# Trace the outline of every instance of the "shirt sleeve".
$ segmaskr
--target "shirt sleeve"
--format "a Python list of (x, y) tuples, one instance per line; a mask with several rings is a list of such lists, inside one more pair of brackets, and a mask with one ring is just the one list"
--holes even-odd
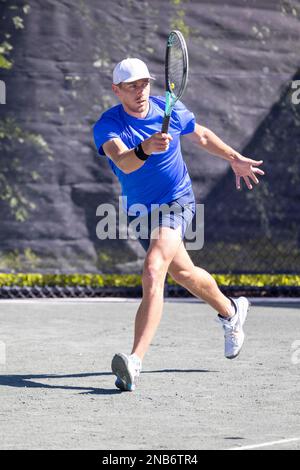
[(99, 155), (105, 156), (105, 153), (103, 149), (103, 144), (108, 141), (120, 137), (121, 129), (116, 120), (109, 118), (101, 117), (94, 126), (93, 131), (95, 144)]
[(196, 123), (194, 114), (187, 109), (184, 104), (180, 101), (179, 101), (175, 104), (174, 111), (176, 112), (179, 123), (181, 130), (181, 135), (182, 135), (194, 132), (195, 128), (195, 123)]

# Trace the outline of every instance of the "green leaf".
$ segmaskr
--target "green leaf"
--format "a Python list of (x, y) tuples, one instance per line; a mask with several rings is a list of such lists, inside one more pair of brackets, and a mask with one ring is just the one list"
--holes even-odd
[(0, 68), (4, 69), (8, 69), (8, 70), (12, 68), (13, 64), (13, 63), (9, 61), (1, 54), (0, 55)]

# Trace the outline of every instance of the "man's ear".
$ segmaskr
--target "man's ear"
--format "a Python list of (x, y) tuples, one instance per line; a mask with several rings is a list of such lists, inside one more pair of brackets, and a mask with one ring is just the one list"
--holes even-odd
[(119, 87), (117, 85), (113, 84), (112, 85), (112, 90), (118, 97), (120, 92), (119, 90)]

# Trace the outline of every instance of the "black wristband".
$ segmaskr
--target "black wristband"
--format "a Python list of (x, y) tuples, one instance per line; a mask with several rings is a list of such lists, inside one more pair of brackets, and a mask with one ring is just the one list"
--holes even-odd
[(137, 157), (142, 160), (144, 161), (147, 160), (150, 155), (146, 154), (143, 150), (141, 143), (139, 143), (134, 149), (134, 151)]

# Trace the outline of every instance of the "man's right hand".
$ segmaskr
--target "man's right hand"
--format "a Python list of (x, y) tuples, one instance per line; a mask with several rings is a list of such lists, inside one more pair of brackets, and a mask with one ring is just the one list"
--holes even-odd
[(162, 152), (167, 150), (169, 146), (169, 142), (173, 139), (171, 135), (169, 134), (159, 132), (154, 134), (149, 138), (145, 140), (141, 143), (143, 150), (145, 154), (150, 155), (153, 153), (158, 152)]

